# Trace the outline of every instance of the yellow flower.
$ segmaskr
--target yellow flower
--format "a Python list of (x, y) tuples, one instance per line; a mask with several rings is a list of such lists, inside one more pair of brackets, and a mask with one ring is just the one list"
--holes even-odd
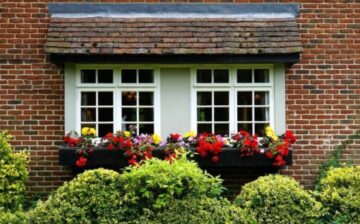
[(185, 138), (194, 137), (196, 136), (196, 133), (194, 131), (190, 131), (186, 133), (185, 133), (183, 137)]
[(83, 127), (81, 131), (82, 135), (87, 136), (87, 135), (91, 135), (95, 136), (96, 134), (96, 130), (93, 128), (87, 127)]
[(128, 131), (123, 131), (123, 133), (126, 138), (130, 138), (131, 137), (131, 133)]
[(153, 134), (152, 137), (154, 144), (158, 145), (158, 143), (159, 145), (161, 141), (161, 137), (158, 135), (157, 134)]
[(274, 141), (278, 141), (278, 137), (277, 136), (274, 132), (272, 128), (269, 126), (268, 125), (265, 129), (266, 136), (274, 140)]

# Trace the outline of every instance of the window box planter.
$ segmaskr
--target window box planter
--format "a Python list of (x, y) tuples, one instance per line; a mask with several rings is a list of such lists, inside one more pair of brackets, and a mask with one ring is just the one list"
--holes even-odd
[[(200, 167), (268, 167), (272, 167), (273, 161), (265, 157), (265, 155), (261, 153), (257, 155), (249, 157), (241, 157), (238, 149), (232, 148), (223, 148), (222, 152), (219, 155), (219, 162), (216, 163), (212, 162), (210, 157), (202, 158), (198, 155), (195, 155), (192, 159), (198, 163)], [(125, 158), (123, 151), (117, 150), (99, 149), (95, 149), (92, 154), (88, 158), (87, 164), (85, 168), (93, 168), (102, 167), (116, 169), (122, 168), (128, 165), (127, 158)], [(63, 147), (59, 147), (59, 164), (65, 166), (69, 166), (76, 167), (76, 161), (78, 157), (75, 148)], [(153, 156), (161, 159), (165, 158), (163, 154), (162, 149), (155, 149), (153, 152)], [(288, 156), (285, 157), (286, 165), (292, 165), (292, 152), (290, 149)]]

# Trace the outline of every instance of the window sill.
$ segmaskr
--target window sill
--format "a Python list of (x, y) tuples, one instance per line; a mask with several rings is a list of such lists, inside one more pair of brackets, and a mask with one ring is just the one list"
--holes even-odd
[[(254, 156), (248, 157), (241, 157), (238, 149), (232, 148), (223, 148), (222, 152), (219, 155), (219, 161), (216, 163), (212, 162), (210, 157), (202, 158), (198, 155), (195, 155), (192, 159), (198, 163), (200, 167), (246, 167), (272, 167), (273, 160), (268, 159), (263, 153)], [(125, 158), (123, 151), (119, 150), (111, 150), (100, 148), (94, 150), (92, 154), (88, 158), (87, 164), (85, 168), (93, 168), (102, 167), (106, 168), (117, 169), (125, 167), (128, 165), (127, 158)], [(59, 164), (65, 166), (70, 166), (75, 167), (76, 161), (78, 157), (74, 148), (64, 147), (59, 147)], [(161, 149), (155, 149), (152, 156), (163, 159), (164, 155)], [(290, 150), (288, 156), (285, 156), (286, 166), (292, 165), (292, 150)]]

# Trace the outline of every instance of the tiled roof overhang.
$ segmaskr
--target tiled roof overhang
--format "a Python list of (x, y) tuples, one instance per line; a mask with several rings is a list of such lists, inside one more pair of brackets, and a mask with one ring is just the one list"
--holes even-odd
[(194, 57), (217, 58), (214, 56), (225, 57), (234, 57), (240, 59), (252, 58), (281, 57), (284, 62), (295, 62), (299, 57), (301, 46), (296, 19), (299, 7), (295, 4), (194, 4), (61, 4), (49, 4), (49, 10), (51, 15), (48, 29), (46, 45), (46, 52), (52, 55), (62, 55), (68, 57), (79, 58), (100, 56), (126, 56), (126, 58), (133, 58), (137, 56), (144, 58), (160, 58), (165, 55), (167, 59), (173, 58), (180, 59), (185, 55)]

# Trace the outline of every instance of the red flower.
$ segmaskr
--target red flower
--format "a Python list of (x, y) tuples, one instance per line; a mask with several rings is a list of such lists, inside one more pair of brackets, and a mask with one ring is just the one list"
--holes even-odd
[(178, 141), (180, 139), (181, 135), (177, 133), (172, 133), (171, 132), (170, 137), (173, 141)]
[(137, 160), (135, 159), (131, 159), (128, 161), (129, 165), (136, 165), (137, 164)]
[(113, 150), (114, 149), (114, 145), (110, 143), (107, 147), (108, 150)]
[(266, 157), (270, 159), (274, 158), (273, 157), (273, 155), (271, 151), (267, 151), (265, 154)]
[(213, 156), (212, 158), (212, 162), (216, 163), (219, 162), (219, 157), (217, 156)]
[(288, 130), (284, 133), (286, 134), (284, 136), (285, 140), (286, 140), (291, 144), (295, 143), (296, 142), (296, 138), (293, 133), (294, 132), (292, 132)]
[(82, 156), (80, 156), (76, 162), (76, 166), (81, 167), (82, 167), (86, 166), (87, 160), (88, 159)]

